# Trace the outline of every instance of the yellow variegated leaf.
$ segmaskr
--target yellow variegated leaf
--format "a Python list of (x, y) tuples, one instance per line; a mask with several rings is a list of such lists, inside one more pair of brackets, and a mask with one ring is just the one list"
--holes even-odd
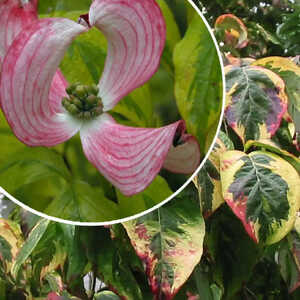
[(238, 48), (239, 49), (243, 48), (248, 45), (248, 40), (247, 38), (248, 34), (246, 26), (244, 24), (239, 18), (232, 14), (225, 14), (218, 17), (215, 23), (215, 28), (218, 34), (220, 32), (222, 38), (224, 43), (234, 48)]
[(269, 139), (261, 139), (256, 141), (250, 140), (245, 144), (244, 148), (245, 152), (248, 152), (250, 148), (258, 148), (263, 150), (267, 150), (280, 156), (290, 163), (297, 171), (300, 175), (300, 159), (294, 155), (287, 151), (282, 149), (273, 141)]
[(295, 169), (287, 162), (279, 156), (268, 152), (258, 151), (252, 152), (248, 155), (239, 151), (227, 151), (221, 157), (221, 180), (224, 199), (236, 215), (242, 221), (246, 231), (253, 240), (257, 242), (260, 240), (269, 244), (275, 243), (283, 238), (293, 227), (300, 204), (299, 196), (300, 194), (300, 180), (299, 175)]
[(232, 143), (226, 135), (222, 132), (220, 132), (212, 151), (208, 159), (203, 167), (198, 174), (194, 179), (194, 182), (199, 191), (199, 194), (202, 205), (202, 210), (205, 217), (208, 217), (224, 203), (224, 199), (222, 194), (222, 190), (220, 178), (220, 155), (224, 152), (233, 149)]
[[(1, 237), (0, 244), (0, 260), (2, 260), (4, 265), (6, 266), (6, 272), (10, 272), (11, 267), (15, 260), (19, 251), (19, 250), (22, 246), (24, 241), (23, 239), (21, 230), (18, 224), (6, 219), (0, 218), (0, 239)], [(5, 249), (1, 248), (5, 247)]]
[(135, 251), (145, 264), (147, 274), (152, 291), (157, 299), (164, 299), (169, 300), (173, 298), (181, 287), (189, 277), (195, 267), (199, 263), (203, 250), (203, 241), (205, 233), (205, 226), (198, 203), (192, 199), (184, 197), (175, 199), (167, 205), (143, 217), (123, 224), (130, 238)]
[(59, 243), (56, 243), (54, 240), (55, 246), (56, 251), (55, 249), (54, 255), (49, 265), (43, 267), (40, 273), (40, 281), (42, 281), (47, 275), (56, 270), (61, 266), (63, 266), (67, 257), (67, 253), (64, 247)]
[[(297, 134), (300, 134), (300, 67), (294, 62), (288, 58), (282, 57), (268, 57), (257, 60), (251, 64), (257, 66), (262, 66), (269, 69), (277, 74), (282, 78), (285, 83), (286, 91), (288, 98), (288, 114), (284, 117), (290, 121), (291, 117), (295, 124)], [(296, 145), (300, 148), (300, 144)]]
[(280, 125), (283, 116), (287, 109), (287, 96), (285, 93), (285, 85), (283, 80), (275, 73), (265, 68), (258, 66), (251, 66), (237, 67), (229, 64), (225, 69), (227, 82), (226, 83), (227, 92), (226, 101), (225, 117), (228, 123), (238, 135), (243, 142), (252, 139), (256, 140), (263, 138), (269, 138), (274, 135)]

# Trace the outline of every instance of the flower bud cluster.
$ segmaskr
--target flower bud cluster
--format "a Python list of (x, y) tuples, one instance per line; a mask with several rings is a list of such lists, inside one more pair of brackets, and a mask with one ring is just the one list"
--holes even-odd
[(69, 97), (64, 97), (62, 101), (63, 107), (74, 116), (80, 119), (88, 120), (98, 116), (103, 113), (103, 105), (100, 97), (98, 97), (99, 89), (95, 84), (90, 86), (86, 85), (82, 85), (77, 83), (69, 86), (66, 91)]

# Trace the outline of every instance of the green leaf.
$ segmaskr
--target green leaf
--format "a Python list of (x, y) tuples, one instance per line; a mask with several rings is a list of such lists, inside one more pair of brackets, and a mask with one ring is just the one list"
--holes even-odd
[(177, 105), (181, 115), (186, 122), (188, 132), (197, 137), (202, 155), (206, 152), (212, 141), (219, 121), (222, 104), (222, 83), (221, 66), (214, 43), (206, 26), (199, 15), (196, 15), (189, 27), (182, 41), (178, 43), (175, 49), (173, 58), (175, 66), (175, 93)]
[(166, 41), (164, 50), (162, 56), (161, 60), (161, 64), (172, 74), (174, 68), (172, 60), (172, 56), (174, 48), (176, 45), (180, 40), (180, 33), (173, 14), (166, 2), (165, 0), (159, 0), (155, 1), (157, 2), (161, 9), (166, 25)]
[(300, 10), (299, 3), (297, 8), (296, 8), (292, 14), (287, 14), (284, 19), (283, 23), (278, 26), (277, 29), (277, 35), (281, 40), (284, 44), (284, 49), (288, 49), (290, 54), (292, 55), (296, 55), (300, 53), (299, 37), (300, 33)]
[(8, 156), (9, 157), (13, 153), (25, 148), (26, 146), (19, 141), (13, 134), (0, 108), (0, 136), (1, 140), (0, 155), (0, 166), (2, 166), (6, 161)]
[(158, 299), (171, 299), (186, 281), (195, 267), (199, 263), (202, 253), (202, 245), (205, 232), (205, 227), (198, 201), (186, 193), (159, 209), (145, 216), (129, 222), (123, 223), (135, 249), (138, 255), (146, 265), (146, 270), (152, 291)]
[[(244, 228), (236, 217), (232, 213), (227, 206), (224, 205), (208, 220), (205, 245), (207, 250), (206, 260), (202, 260), (201, 264), (202, 268), (208, 278), (210, 287), (215, 284), (219, 287), (219, 291), (223, 291), (223, 295), (221, 299), (240, 299), (241, 294), (237, 294), (246, 284), (253, 272), (253, 268), (257, 263), (263, 252), (260, 246), (253, 242), (245, 232)], [(199, 295), (201, 295), (201, 290), (198, 290)]]
[(66, 186), (61, 192), (49, 205), (44, 212), (47, 214), (61, 218), (74, 221), (91, 222), (98, 222), (118, 219), (119, 210), (116, 204), (105, 197), (103, 192), (100, 188), (94, 187), (83, 181), (75, 181)]
[(223, 194), (224, 198), (233, 211), (242, 221), (249, 235), (256, 241), (258, 240), (257, 230), (258, 228), (255, 224), (259, 224), (259, 235), (259, 239), (272, 243), (281, 239), (286, 235), (293, 225), (300, 204), (297, 198), (300, 192), (300, 179), (298, 174), (294, 168), (288, 163), (277, 155), (261, 151), (252, 152), (248, 155), (239, 151), (227, 151), (221, 157), (221, 177)]
[(13, 265), (12, 268), (11, 272), (14, 278), (17, 278), (20, 269), (27, 259), (31, 254), (43, 236), (48, 226), (50, 221), (46, 219), (41, 219), (37, 224), (32, 230), (23, 245), (19, 252)]
[(271, 71), (262, 67), (250, 66), (240, 67), (228, 66), (226, 69), (226, 75), (227, 103), (225, 113), (226, 120), (244, 142), (251, 139), (256, 140), (260, 138), (269, 138), (274, 135), (280, 124), (282, 118), (286, 110), (287, 104), (287, 98), (284, 89), (284, 84), (282, 80), (278, 75)]
[(87, 14), (87, 12), (91, 3), (91, 0), (44, 0), (38, 2), (38, 9), (39, 13), (44, 14), (48, 13), (53, 13), (56, 11), (64, 11), (81, 10), (85, 9)]
[(154, 127), (153, 112), (153, 101), (152, 96), (150, 90), (149, 84), (146, 84), (141, 87), (135, 90), (128, 95), (114, 107), (112, 111), (120, 114), (131, 121), (131, 126), (144, 127)]
[(70, 239), (67, 244), (68, 244), (68, 267), (66, 273), (66, 280), (70, 287), (70, 288), (77, 287), (78, 289), (79, 282), (82, 282), (82, 275), (88, 262), (85, 251), (86, 251), (87, 245), (82, 243), (81, 236), (81, 227), (76, 226), (78, 227), (74, 227), (74, 233), (72, 229), (72, 235), (69, 237)]
[(103, 291), (99, 293), (98, 292), (95, 296), (94, 294), (94, 300), (120, 300), (120, 297), (118, 296), (114, 293), (110, 291)]
[[(103, 70), (106, 57), (107, 47), (107, 42), (103, 34), (99, 30), (92, 28), (91, 30), (79, 36), (73, 41), (65, 55), (63, 60), (60, 65), (62, 71), (69, 83), (74, 83), (79, 82), (83, 84), (90, 84), (94, 83), (98, 84)], [(84, 12), (79, 11), (66, 14), (59, 13), (55, 14), (56, 17), (61, 16), (75, 20)]]
[(119, 296), (123, 299), (131, 299), (140, 300), (144, 299), (139, 286), (128, 263), (127, 256), (122, 253), (121, 248), (119, 243), (110, 238), (109, 232), (103, 228), (99, 228), (98, 239), (98, 243), (102, 246), (98, 248), (97, 255), (98, 275), (106, 284), (111, 289), (117, 292)]
[(70, 174), (61, 156), (51, 149), (45, 148), (28, 148), (14, 153), (7, 158), (6, 163), (2, 164), (0, 168), (0, 185), (10, 193), (12, 193), (20, 187), (42, 179), (57, 176), (67, 181), (70, 180)]
[[(117, 195), (119, 203), (118, 208), (122, 213), (123, 217), (127, 216), (131, 216), (135, 214), (140, 213), (146, 210), (151, 208), (170, 196), (173, 192), (169, 187), (165, 179), (157, 175), (156, 177), (143, 193), (139, 193), (139, 194), (128, 197), (125, 196), (117, 190)], [(159, 195), (158, 193), (159, 190)]]
[(5, 281), (1, 279), (0, 280), (0, 299), (4, 300), (8, 299), (6, 297), (6, 281)]
[[(300, 237), (297, 232), (293, 231), (281, 244), (279, 249), (278, 256), (278, 263), (280, 267), (280, 272), (284, 280), (287, 284), (289, 289), (289, 293), (293, 293), (300, 285)], [(299, 221), (299, 216), (298, 219)]]

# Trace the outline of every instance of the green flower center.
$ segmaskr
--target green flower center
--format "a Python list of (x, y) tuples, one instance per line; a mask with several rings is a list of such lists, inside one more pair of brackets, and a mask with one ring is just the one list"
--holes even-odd
[(100, 97), (98, 97), (99, 90), (97, 86), (93, 85), (89, 86), (76, 83), (69, 86), (66, 91), (69, 96), (62, 99), (62, 104), (65, 109), (72, 115), (77, 118), (85, 120), (89, 120), (98, 116), (103, 113), (103, 105)]

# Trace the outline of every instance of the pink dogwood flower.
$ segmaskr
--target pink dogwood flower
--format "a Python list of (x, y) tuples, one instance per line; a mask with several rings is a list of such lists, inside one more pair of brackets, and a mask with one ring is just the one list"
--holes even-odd
[[(94, 0), (90, 8), (89, 14), (82, 17), (78, 23), (62, 18), (50, 18), (37, 20), (36, 1), (0, 0), (0, 58), (2, 61), (0, 85), (0, 104), (6, 118), (15, 136), (26, 145), (51, 147), (64, 142), (79, 132), (85, 156), (102, 174), (126, 196), (141, 192), (148, 186), (163, 167), (172, 171), (189, 174), (196, 169), (200, 161), (199, 146), (195, 138), (185, 132), (185, 124), (182, 120), (161, 128), (135, 128), (117, 124), (108, 112), (125, 96), (136, 88), (144, 84), (157, 70), (165, 43), (166, 27), (159, 7), (154, 0)], [(96, 27), (104, 34), (108, 42), (107, 56), (103, 73), (98, 86), (68, 85), (58, 68), (65, 52), (75, 37), (87, 31), (92, 27)]]

